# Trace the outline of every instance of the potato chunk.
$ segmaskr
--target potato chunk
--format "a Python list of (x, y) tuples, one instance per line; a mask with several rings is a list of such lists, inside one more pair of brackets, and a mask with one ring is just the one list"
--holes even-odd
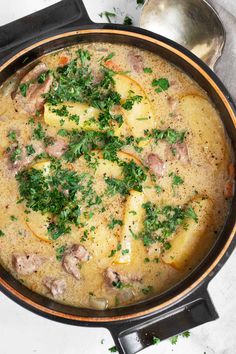
[[(45, 123), (51, 126), (58, 128), (63, 128), (69, 130), (75, 129), (80, 130), (94, 130), (99, 131), (98, 118), (100, 111), (99, 109), (92, 107), (85, 103), (78, 103), (66, 102), (54, 106), (49, 104), (48, 103), (44, 105), (44, 119)], [(66, 113), (64, 113), (68, 115), (63, 115), (63, 108)]]
[(204, 197), (199, 197), (195, 199), (190, 205), (194, 210), (197, 215), (198, 219), (197, 223), (192, 219), (186, 219), (187, 226), (188, 225), (186, 229), (182, 227), (176, 232), (176, 234), (170, 242), (171, 248), (163, 253), (162, 260), (166, 263), (179, 270), (184, 270), (193, 256), (198, 247), (201, 247), (201, 242), (204, 242), (204, 235), (207, 231), (208, 226), (211, 218), (213, 205), (211, 200)]
[(141, 229), (145, 213), (144, 209), (142, 205), (145, 199), (145, 195), (141, 192), (139, 192), (132, 190), (126, 201), (124, 213), (123, 224), (120, 237), (121, 249), (118, 253), (114, 263), (121, 264), (126, 263), (130, 263), (131, 259), (132, 251), (132, 245), (133, 235), (138, 234)]
[(114, 75), (115, 85), (115, 89), (121, 96), (121, 102), (122, 104), (129, 98), (137, 95), (142, 97), (141, 102), (137, 103), (137, 102), (134, 103), (131, 110), (126, 110), (125, 118), (127, 125), (131, 128), (132, 133), (135, 137), (139, 137), (144, 135), (144, 129), (153, 129), (155, 126), (155, 120), (153, 116), (153, 112), (152, 110), (151, 103), (142, 87), (134, 80), (127, 76), (120, 74)]
[(225, 140), (224, 131), (219, 119), (218, 115), (213, 107), (209, 101), (199, 96), (189, 95), (184, 97), (180, 101), (179, 108), (179, 112), (183, 118), (183, 122), (193, 135), (193, 144), (197, 145), (199, 149), (203, 150), (207, 160), (213, 165), (217, 165), (221, 163), (224, 159), (226, 146), (225, 145)]

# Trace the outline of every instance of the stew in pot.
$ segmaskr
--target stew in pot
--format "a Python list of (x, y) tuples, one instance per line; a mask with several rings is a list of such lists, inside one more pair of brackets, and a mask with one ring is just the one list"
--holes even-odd
[(205, 256), (215, 241), (226, 218), (234, 186), (234, 170), (231, 147), (217, 111), (206, 93), (188, 76), (170, 63), (148, 51), (123, 45), (100, 43), (90, 43), (73, 46), (44, 56), (39, 60), (15, 73), (0, 89), (0, 125), (1, 129), (0, 158), (0, 226), (0, 263), (17, 279), (33, 291), (70, 305), (104, 310), (137, 302), (165, 291), (187, 276)]

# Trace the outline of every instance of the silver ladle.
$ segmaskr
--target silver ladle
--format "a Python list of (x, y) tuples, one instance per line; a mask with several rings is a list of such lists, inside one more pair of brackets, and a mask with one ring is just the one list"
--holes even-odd
[(213, 69), (217, 59), (221, 56), (225, 41), (225, 30), (216, 12), (211, 5), (204, 0), (147, 0), (142, 10), (140, 21), (140, 27), (150, 30), (171, 39), (187, 48), (200, 58)]

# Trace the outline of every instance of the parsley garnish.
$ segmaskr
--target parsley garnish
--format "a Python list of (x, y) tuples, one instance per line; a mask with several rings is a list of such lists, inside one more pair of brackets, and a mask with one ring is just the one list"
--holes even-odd
[[(70, 232), (70, 225), (73, 224), (79, 226), (81, 222), (81, 204), (84, 208), (88, 208), (91, 206), (99, 205), (101, 202), (101, 197), (97, 195), (93, 188), (93, 182), (92, 178), (89, 174), (83, 173), (79, 174), (70, 170), (61, 168), (60, 163), (57, 161), (51, 162), (49, 175), (44, 175), (43, 171), (34, 169), (24, 170), (15, 175), (19, 185), (19, 191), (22, 199), (20, 200), (26, 202), (26, 207), (43, 214), (48, 213), (52, 216), (48, 227), (48, 231), (52, 238), (55, 239), (64, 234)], [(76, 192), (80, 192), (78, 197)], [(65, 195), (64, 191), (68, 191)]]
[(126, 15), (123, 21), (123, 24), (126, 25), (132, 25), (133, 23), (132, 17), (131, 19), (128, 15)]
[(57, 114), (58, 116), (63, 117), (63, 116), (66, 117), (70, 114), (69, 113), (67, 108), (64, 104), (62, 107), (63, 108), (57, 109), (52, 109), (52, 112)]
[(63, 257), (64, 251), (65, 253), (66, 246), (64, 245), (62, 246), (61, 246), (57, 248), (56, 249), (56, 259), (60, 261)]
[(115, 353), (113, 352), (118, 352), (118, 350), (116, 346), (112, 346), (114, 347), (110, 347), (109, 350), (110, 352)]
[(190, 331), (186, 330), (188, 331), (186, 331), (182, 333), (182, 337), (187, 338), (190, 336)]
[(32, 155), (36, 152), (34, 148), (33, 149), (33, 145), (27, 145), (26, 147), (26, 151), (28, 156)]
[(141, 289), (142, 293), (145, 295), (146, 295), (153, 291), (153, 287), (149, 285), (150, 286), (148, 286), (145, 288)]
[(155, 345), (160, 343), (162, 341), (157, 337), (153, 336), (152, 340), (152, 344)]
[(153, 72), (151, 68), (145, 67), (144, 69), (143, 67), (143, 72), (146, 73), (152, 73)]
[(160, 207), (150, 202), (148, 202), (142, 205), (145, 210), (146, 216), (144, 222), (144, 227), (143, 231), (139, 235), (143, 240), (144, 245), (147, 246), (158, 241), (164, 244), (164, 248), (169, 249), (170, 245), (167, 239), (169, 237), (175, 232), (179, 226), (184, 224), (186, 218), (191, 218), (196, 222), (196, 215), (191, 208), (183, 208), (179, 206), (172, 206), (168, 205), (163, 207)]
[(77, 53), (79, 56), (81, 63), (82, 66), (85, 66), (85, 63), (91, 59), (90, 52), (89, 54), (88, 50), (84, 50), (80, 49), (77, 52)]
[(44, 83), (49, 74), (49, 71), (45, 71), (47, 72), (44, 72), (39, 75), (37, 80), (39, 84), (40, 84)]
[(117, 246), (117, 248), (112, 250), (111, 251), (110, 255), (108, 257), (110, 258), (114, 256), (117, 252), (121, 250), (121, 246), (122, 247), (120, 243), (118, 243)]
[(104, 59), (105, 62), (113, 58), (115, 54), (116, 53), (111, 52), (113, 53), (111, 53), (106, 57)]
[(159, 79), (153, 79), (152, 84), (153, 87), (158, 87), (155, 90), (156, 93), (161, 93), (159, 92), (165, 91), (169, 88), (170, 84), (169, 86), (169, 81), (165, 78), (161, 78)]
[(123, 224), (122, 220), (116, 219), (113, 218), (109, 224), (108, 223), (108, 228), (110, 229), (114, 229), (116, 225), (118, 225), (122, 226)]
[(184, 181), (181, 177), (177, 175), (172, 172), (169, 174), (169, 177), (172, 177), (172, 187), (174, 188), (176, 186), (180, 185), (184, 183)]
[(176, 335), (170, 338), (170, 340), (172, 345), (176, 345), (178, 340), (178, 335)]
[(14, 131), (10, 131), (7, 136), (11, 141), (16, 141), (16, 132)]
[(131, 189), (142, 192), (142, 184), (146, 179), (147, 177), (142, 167), (137, 165), (132, 159), (130, 162), (124, 162), (120, 163), (122, 167), (124, 178), (123, 180), (110, 177), (106, 177), (105, 180), (108, 186), (107, 193), (111, 195), (118, 193), (122, 195), (124, 195), (128, 194)]
[(126, 110), (131, 110), (135, 102), (136, 103), (140, 103), (143, 97), (139, 95), (136, 95), (132, 96), (125, 101), (122, 105), (122, 107)]
[(148, 130), (145, 131), (145, 135), (150, 138), (154, 138), (155, 143), (156, 143), (160, 140), (165, 140), (170, 144), (174, 144), (178, 142), (182, 143), (184, 140), (186, 132), (185, 131), (181, 132), (175, 130), (170, 128), (169, 128), (165, 130), (153, 129), (151, 132)]
[(111, 23), (111, 19), (109, 18), (114, 17), (112, 18), (116, 17), (116, 14), (111, 12), (105, 11), (101, 13), (98, 15), (102, 18), (104, 15), (106, 17), (109, 23)]
[(6, 236), (5, 235), (5, 234), (1, 229), (0, 231), (0, 237)]
[(20, 83), (19, 89), (20, 87), (20, 91), (23, 97), (26, 97), (27, 92), (29, 85), (28, 83), (22, 83), (21, 85)]
[(45, 133), (44, 131), (41, 123), (38, 123), (38, 124), (37, 128), (34, 129), (33, 134), (33, 139), (39, 140), (43, 140), (45, 137)]

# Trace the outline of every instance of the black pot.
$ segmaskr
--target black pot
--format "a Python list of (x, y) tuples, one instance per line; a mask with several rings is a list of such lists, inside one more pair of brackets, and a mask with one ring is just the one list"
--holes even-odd
[[(24, 307), (38, 314), (53, 320), (80, 326), (101, 326), (109, 329), (120, 353), (133, 354), (152, 344), (153, 336), (164, 339), (209, 321), (215, 320), (218, 316), (209, 296), (207, 290), (208, 283), (223, 265), (235, 247), (236, 241), (234, 237), (236, 228), (236, 196), (232, 201), (230, 212), (223, 228), (214, 245), (200, 265), (185, 279), (174, 287), (162, 294), (133, 305), (120, 308), (101, 311), (77, 308), (60, 304), (31, 291), (12, 277), (7, 271), (0, 267), (0, 287), (5, 294)], [(197, 82), (206, 90), (218, 110), (235, 152), (236, 140), (236, 124), (235, 109), (231, 97), (217, 76), (200, 60), (190, 52), (173, 41), (148, 31), (133, 27), (114, 24), (94, 24), (89, 18), (81, 0), (64, 0), (52, 6), (4, 26), (0, 28), (0, 84), (21, 67), (44, 54), (80, 42), (97, 42), (101, 41), (128, 44), (151, 51), (161, 56), (179, 67)]]

